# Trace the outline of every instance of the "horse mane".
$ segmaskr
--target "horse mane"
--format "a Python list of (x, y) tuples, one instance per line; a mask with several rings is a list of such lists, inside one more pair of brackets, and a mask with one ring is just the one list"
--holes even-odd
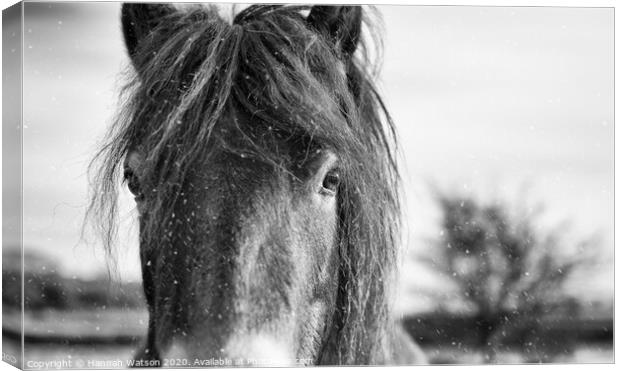
[[(333, 40), (309, 26), (302, 12), (311, 9), (306, 6), (261, 6), (255, 5), (239, 13), (231, 24), (220, 18), (214, 9), (197, 9), (163, 15), (157, 26), (132, 53), (133, 69), (122, 95), (122, 107), (101, 148), (91, 164), (93, 192), (88, 214), (94, 228), (102, 235), (106, 251), (111, 252), (117, 231), (117, 204), (123, 160), (129, 151), (138, 146), (148, 148), (144, 171), (157, 199), (150, 213), (160, 213), (159, 225), (141, 225), (146, 231), (159, 227), (166, 219), (166, 212), (180, 195), (180, 188), (190, 164), (219, 146), (234, 151), (240, 151), (238, 143), (228, 143), (213, 130), (224, 126), (244, 140), (246, 153), (284, 168), (286, 164), (272, 146), (265, 145), (260, 133), (270, 132), (276, 138), (300, 138), (299, 143), (330, 147), (341, 159), (342, 184), (338, 194), (340, 267), (337, 306), (327, 344), (321, 352), (320, 363), (371, 364), (382, 362), (390, 328), (390, 293), (393, 285), (399, 229), (400, 212), (394, 124), (372, 82), (374, 65), (369, 57), (369, 49), (360, 45), (353, 56), (344, 55)], [(241, 114), (252, 119), (245, 123), (237, 119)]]

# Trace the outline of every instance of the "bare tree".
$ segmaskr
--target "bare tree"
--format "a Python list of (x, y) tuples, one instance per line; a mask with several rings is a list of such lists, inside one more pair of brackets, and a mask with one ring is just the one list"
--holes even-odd
[[(546, 361), (549, 353), (549, 339), (539, 338), (545, 318), (575, 316), (578, 309), (578, 301), (566, 294), (563, 287), (566, 279), (577, 269), (593, 262), (592, 254), (585, 248), (593, 243), (593, 239), (569, 246), (561, 244), (565, 224), (541, 233), (538, 221), (539, 213), (524, 213), (517, 217), (509, 214), (505, 205), (495, 203), (484, 205), (471, 198), (465, 198), (439, 195), (438, 199), (443, 213), (441, 236), (437, 255), (426, 260), (452, 280), (462, 301), (474, 310), (476, 326), (478, 331), (477, 346), (483, 349), (487, 362), (494, 362), (497, 348), (508, 338), (519, 336), (525, 354), (532, 361)], [(565, 254), (572, 246), (575, 253)]]

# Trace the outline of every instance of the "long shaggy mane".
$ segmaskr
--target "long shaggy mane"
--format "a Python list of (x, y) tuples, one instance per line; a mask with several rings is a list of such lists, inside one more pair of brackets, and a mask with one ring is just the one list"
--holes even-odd
[[(148, 155), (144, 171), (156, 200), (148, 209), (150, 224), (140, 226), (143, 238), (166, 223), (168, 211), (183, 191), (183, 180), (193, 161), (204, 158), (217, 147), (237, 151), (280, 166), (287, 166), (273, 146), (264, 145), (266, 132), (278, 138), (300, 138), (299, 143), (329, 147), (339, 155), (343, 175), (338, 197), (339, 227), (339, 289), (334, 325), (318, 362), (336, 364), (373, 364), (381, 362), (390, 328), (390, 294), (395, 271), (400, 215), (394, 125), (372, 82), (375, 65), (368, 57), (371, 49), (361, 46), (351, 58), (342, 54), (334, 41), (311, 28), (302, 14), (311, 8), (304, 6), (251, 6), (237, 15), (231, 25), (211, 9), (197, 9), (165, 15), (133, 55), (133, 70), (121, 97), (121, 109), (91, 167), (92, 198), (88, 214), (90, 224), (102, 236), (107, 251), (111, 251), (117, 231), (118, 196), (122, 181), (123, 160), (130, 150), (142, 145)], [(222, 127), (237, 134), (244, 142), (229, 143), (217, 134)], [(364, 21), (366, 35), (373, 34), (370, 22)], [(252, 120), (239, 120), (240, 115)]]

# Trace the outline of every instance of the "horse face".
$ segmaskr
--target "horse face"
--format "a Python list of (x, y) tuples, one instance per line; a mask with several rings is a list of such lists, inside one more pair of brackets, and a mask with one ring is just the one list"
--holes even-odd
[[(345, 279), (339, 276), (367, 269), (353, 268), (350, 259), (342, 261), (339, 199), (340, 181), (338, 150), (360, 144), (342, 113), (354, 111), (352, 88), (359, 90), (360, 85), (348, 83), (346, 62), (356, 48), (361, 26), (361, 10), (356, 7), (313, 7), (306, 19), (299, 14), (275, 15), (261, 27), (275, 27), (270, 31), (245, 30), (240, 24), (211, 27), (203, 14), (180, 15), (167, 5), (124, 4), (122, 18), (126, 45), (141, 82), (134, 109), (137, 117), (125, 133), (130, 138), (126, 147), (125, 176), (130, 189), (135, 194), (140, 217), (140, 242), (144, 287), (150, 313), (148, 344), (139, 358), (160, 358), (162, 352), (179, 350), (177, 355), (203, 359), (213, 357), (242, 358), (249, 362), (294, 364), (295, 359), (319, 360), (328, 342), (339, 336), (345, 319), (342, 313), (354, 306), (363, 314), (365, 304), (336, 303), (341, 286)], [(287, 104), (290, 112), (302, 112), (295, 102), (308, 100), (303, 108), (306, 121), (320, 122), (332, 129), (293, 121), (292, 126), (307, 129), (282, 133), (254, 116), (269, 110), (279, 123), (279, 102)], [(267, 104), (255, 89), (277, 79), (284, 85), (285, 96), (271, 90)], [(158, 160), (174, 166), (163, 167), (174, 174), (177, 158), (183, 174), (172, 181), (159, 173)], [(303, 55), (304, 63), (280, 61), (284, 48), (289, 55)], [(260, 52), (247, 40), (258, 40), (259, 35), (266, 35)], [(337, 138), (331, 145), (314, 143), (314, 137)], [(208, 139), (198, 143), (205, 151), (196, 151), (195, 140), (189, 132)], [(160, 112), (183, 112), (182, 120)], [(253, 73), (253, 79), (242, 78), (249, 68)], [(256, 144), (272, 156), (261, 156)], [(251, 10), (244, 15), (251, 19), (257, 13)], [(315, 85), (295, 88), (305, 81)], [(348, 224), (356, 223), (359, 218), (349, 217)], [(287, 32), (297, 30), (294, 40)], [(232, 68), (234, 58), (242, 60)], [(269, 6), (262, 13), (270, 14)]]
[[(154, 347), (167, 348), (170, 337), (175, 336), (174, 348), (181, 349), (189, 357), (212, 357), (245, 358), (250, 362), (291, 363), (297, 358), (313, 359), (329, 322), (337, 290), (337, 196), (339, 185), (338, 158), (329, 150), (297, 148), (282, 142), (279, 150), (288, 153), (293, 160), (288, 168), (283, 168), (234, 152), (221, 150), (195, 162), (189, 170), (185, 182), (172, 197), (177, 198), (167, 223), (161, 226), (159, 237), (142, 236), (141, 255), (147, 293), (150, 297), (155, 337)], [(151, 194), (144, 192), (145, 182), (140, 176), (144, 154), (134, 150), (127, 157), (125, 164), (128, 185), (135, 194), (142, 225), (150, 223)], [(170, 320), (171, 312), (178, 315)]]

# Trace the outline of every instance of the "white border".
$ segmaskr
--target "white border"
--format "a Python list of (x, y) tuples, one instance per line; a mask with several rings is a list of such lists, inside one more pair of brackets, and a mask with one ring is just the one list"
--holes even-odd
[[(502, 1), (494, 0), (477, 0), (473, 1), (459, 0), (440, 1), (434, 0), (419, 1), (415, 0), (400, 1), (396, 0), (389, 0), (353, 1), (349, 0), (329, 1), (322, 0), (316, 3), (353, 4), (401, 5), (436, 6), (497, 6), (508, 7), (512, 6), (523, 7), (605, 7), (614, 8), (614, 59), (615, 63), (614, 74), (614, 126), (615, 124), (615, 113), (618, 106), (617, 96), (615, 92), (615, 71), (618, 65), (618, 57), (616, 45), (619, 34), (618, 28), (615, 27), (615, 9), (618, 1), (606, 0), (507, 0)], [(479, 368), (499, 370), (525, 370), (533, 367), (537, 368), (541, 367), (550, 371), (564, 371), (581, 370), (585, 368), (589, 370), (606, 370), (615, 369), (615, 364), (548, 364), (540, 366), (517, 365), (441, 366), (417, 366), (396, 367), (392, 369), (407, 370), (413, 367), (417, 370), (443, 370), (447, 369), (470, 370)], [(615, 196), (620, 189), (615, 177), (618, 161), (618, 154), (615, 150), (615, 143), (617, 143), (617, 133), (614, 128), (614, 251), (615, 249), (615, 237), (618, 227), (615, 223), (615, 212), (618, 202)], [(261, 1), (251, 0), (232, 1), (228, 0), (214, 1), (212, 2), (223, 3), (261, 3)], [(268, 3), (315, 3), (310, 1), (291, 0), (293, 1), (271, 0)], [(0, 7), (4, 9), (18, 2), (14, 0), (0, 0)], [(17, 369), (4, 362), (0, 362), (0, 371)], [(59, 2), (118, 2), (116, 1), (72, 0), (58, 1)], [(617, 319), (619, 313), (614, 294), (614, 318)], [(185, 3), (193, 1), (165, 0), (151, 2), (168, 2)], [(347, 367), (347, 370), (357, 370), (368, 369), (367, 367)], [(321, 367), (322, 370), (336, 371), (336, 367)], [(614, 321), (614, 334), (618, 333), (617, 321)], [(615, 287), (618, 287), (618, 278), (614, 270)], [(618, 255), (614, 254), (616, 268), (618, 265)], [(136, 1), (130, 0), (134, 2), (147, 2), (152, 0), (140, 0)], [(2, 107), (1, 92), (0, 92), (0, 112)], [(33, 2), (47, 2), (39, 0), (29, 0)], [(0, 16), (0, 30), (2, 25)], [(0, 50), (2, 41), (0, 37)], [(0, 64), (0, 76), (2, 71)]]

